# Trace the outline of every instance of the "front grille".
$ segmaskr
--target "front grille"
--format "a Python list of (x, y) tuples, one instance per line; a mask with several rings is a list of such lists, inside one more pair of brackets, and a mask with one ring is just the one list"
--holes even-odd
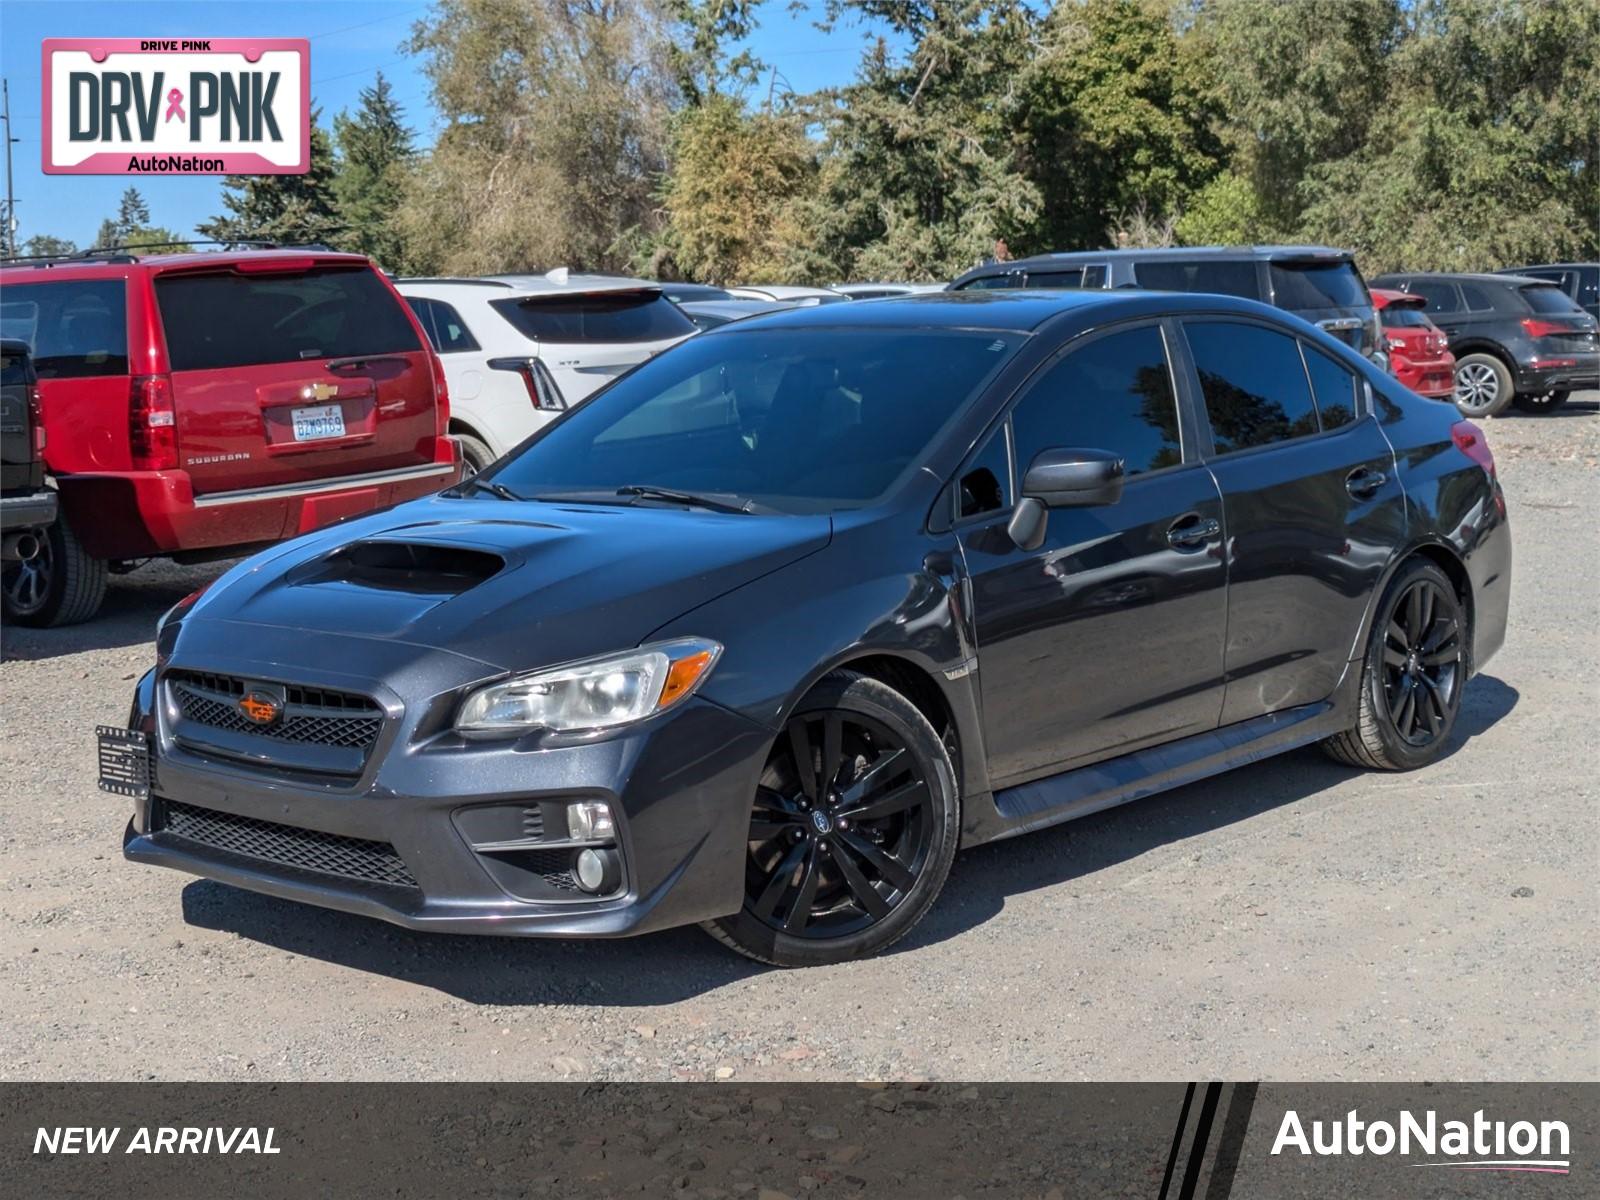
[(384, 712), (370, 697), (297, 685), (284, 686), (285, 703), (283, 717), (271, 726), (260, 726), (247, 719), (236, 705), (250, 685), (238, 677), (175, 670), (167, 676), (180, 713), (186, 721), (231, 732), (255, 735), (285, 741), (370, 751), (381, 732)]
[(326, 833), (208, 809), (163, 799), (157, 807), (156, 835), (193, 842), (209, 848), (292, 869), (364, 882), (411, 888), (418, 886), (408, 867), (390, 844)]
[(536, 850), (519, 852), (519, 865), (542, 876), (546, 883), (559, 890), (578, 890), (577, 882), (571, 868), (574, 853), (570, 850)]

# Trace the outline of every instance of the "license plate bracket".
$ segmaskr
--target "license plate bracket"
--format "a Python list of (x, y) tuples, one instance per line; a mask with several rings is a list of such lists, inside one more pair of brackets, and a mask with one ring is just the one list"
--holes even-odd
[(290, 414), (294, 441), (301, 442), (346, 437), (342, 406), (338, 404), (327, 405), (296, 408)]
[(141, 800), (149, 796), (150, 776), (149, 736), (141, 731), (109, 726), (98, 726), (96, 730), (98, 749), (99, 778), (97, 783), (101, 791)]

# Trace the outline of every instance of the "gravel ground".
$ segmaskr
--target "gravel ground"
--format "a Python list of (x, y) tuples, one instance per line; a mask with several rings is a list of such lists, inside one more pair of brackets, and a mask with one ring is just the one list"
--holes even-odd
[(127, 805), (94, 789), (93, 725), (123, 719), (132, 682), (150, 661), (153, 619), (219, 569), (147, 568), (114, 583), (103, 618), (74, 630), (6, 630), (0, 701), (0, 1076), (21, 1079), (1173, 1079), (1592, 1079), (1600, 1077), (1596, 929), (1600, 843), (1593, 732), (1600, 574), (1594, 503), (1600, 495), (1600, 393), (1582, 393), (1555, 416), (1498, 418), (1487, 426), (1510, 500), (1517, 555), (1508, 645), (1470, 687), (1449, 756), (1414, 775), (1359, 774), (1304, 750), (1069, 825), (964, 854), (932, 915), (887, 957), (804, 973), (756, 969), (691, 928), (619, 943), (557, 943), (423, 935), (123, 862), (119, 850)]

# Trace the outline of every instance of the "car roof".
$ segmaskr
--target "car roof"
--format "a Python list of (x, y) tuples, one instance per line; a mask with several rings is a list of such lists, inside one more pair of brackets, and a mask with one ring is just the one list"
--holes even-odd
[(1091, 251), (1049, 252), (1023, 258), (982, 264), (981, 269), (1013, 270), (1022, 267), (1055, 263), (1101, 262), (1113, 259), (1170, 260), (1187, 261), (1197, 259), (1233, 260), (1284, 259), (1316, 259), (1347, 260), (1353, 258), (1353, 252), (1323, 245), (1305, 244), (1263, 245), (1124, 248)]
[(483, 277), (400, 277), (393, 281), (402, 294), (429, 292), (482, 295), (484, 299), (598, 294), (612, 292), (662, 291), (659, 282), (623, 276), (573, 273), (560, 269), (544, 274), (512, 274)]
[(1495, 274), (1500, 275), (1517, 274), (1523, 271), (1539, 269), (1568, 269), (1590, 267), (1600, 267), (1600, 262), (1590, 261), (1586, 262), (1568, 262), (1530, 263), (1520, 267), (1498, 269)]
[(799, 285), (762, 284), (741, 284), (725, 289), (735, 293), (741, 290), (765, 292), (776, 299), (794, 299), (842, 294), (830, 288)]
[(20, 282), (28, 278), (44, 279), (65, 272), (97, 275), (124, 274), (130, 270), (166, 271), (196, 267), (223, 267), (236, 262), (272, 260), (299, 260), (310, 259), (319, 264), (369, 265), (371, 261), (364, 255), (310, 247), (268, 249), (192, 251), (142, 255), (112, 252), (34, 261), (21, 261), (3, 264), (3, 268), (12, 282)]
[(966, 329), (1029, 334), (1059, 314), (1079, 313), (1085, 327), (1114, 320), (1191, 312), (1220, 312), (1265, 317), (1280, 323), (1299, 323), (1292, 314), (1255, 301), (1207, 293), (1181, 293), (1131, 289), (1072, 291), (1037, 289), (982, 289), (953, 292), (942, 291), (884, 298), (867, 303), (793, 307), (774, 312), (754, 326), (737, 322), (712, 330), (701, 336), (718, 336), (752, 328), (766, 330), (803, 327), (881, 329)]
[(1446, 282), (1468, 282), (1515, 286), (1559, 286), (1554, 281), (1504, 272), (1389, 272), (1374, 278), (1381, 286), (1382, 280), (1434, 280)]

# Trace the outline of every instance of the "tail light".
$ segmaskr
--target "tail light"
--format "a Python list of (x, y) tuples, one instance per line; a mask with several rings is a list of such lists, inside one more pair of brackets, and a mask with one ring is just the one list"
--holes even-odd
[(450, 416), (450, 405), (447, 381), (441, 358), (435, 353), (429, 354), (434, 384), (436, 415), (436, 437), (443, 437), (447, 434)]
[(1579, 332), (1572, 327), (1565, 324), (1534, 318), (1524, 318), (1520, 323), (1530, 336), (1537, 338)]
[(1451, 429), (1452, 441), (1459, 450), (1485, 470), (1492, 479), (1496, 474), (1494, 458), (1481, 428), (1469, 421), (1463, 420), (1454, 424)]
[(43, 421), (41, 394), (37, 385), (30, 385), (28, 392), (28, 403), (33, 442), (33, 454), (35, 458), (42, 458), (47, 442), (47, 434)]
[(130, 383), (129, 433), (133, 470), (172, 470), (178, 467), (177, 439), (172, 384), (168, 375), (135, 376)]
[(1401, 350), (1405, 348), (1405, 343), (1403, 339), (1397, 336), (1389, 335), (1385, 339), (1385, 343), (1388, 349), (1393, 350)]
[(533, 407), (542, 411), (560, 412), (566, 409), (567, 405), (563, 396), (548, 371), (538, 359), (529, 357), (492, 358), (486, 363), (491, 369), (510, 371), (519, 375), (523, 382)]

